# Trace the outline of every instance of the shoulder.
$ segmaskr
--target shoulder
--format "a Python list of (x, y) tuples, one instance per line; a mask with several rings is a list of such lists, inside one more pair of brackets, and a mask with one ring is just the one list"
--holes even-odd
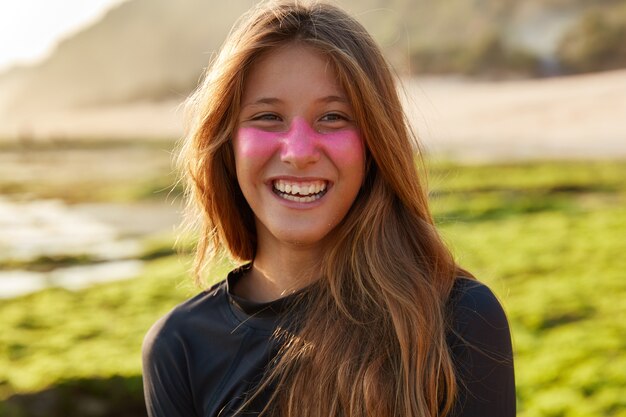
[(490, 369), (503, 367), (512, 369), (513, 356), (509, 324), (505, 313), (500, 303), (492, 291), (484, 284), (478, 281), (464, 278), (458, 278), (455, 284), (449, 300), (448, 328), (447, 341), (453, 357), (458, 369), (462, 375), (466, 371), (476, 374), (488, 373)]
[(452, 415), (456, 417), (511, 417), (515, 416), (515, 387), (512, 346), (508, 322), (502, 306), (492, 291), (485, 285), (475, 280), (458, 278), (449, 299), (449, 322), (447, 339), (456, 370), (459, 386), (459, 390), (455, 411)]
[(169, 312), (154, 323), (145, 336), (142, 349), (144, 360), (169, 351), (184, 349), (187, 339), (192, 336), (203, 323), (214, 321), (220, 312), (224, 297), (224, 283), (220, 282), (209, 289), (200, 293), (176, 306)]
[(478, 332), (493, 335), (494, 332), (508, 331), (509, 327), (505, 312), (497, 298), (488, 286), (476, 280), (461, 277), (456, 280), (448, 301), (449, 315), (452, 322), (453, 331), (463, 334), (473, 333)]
[(224, 303), (223, 284), (218, 284), (209, 290), (201, 293), (177, 306), (153, 325), (145, 336), (142, 348), (142, 358), (144, 393), (149, 417), (160, 416), (177, 417), (198, 415), (199, 406), (194, 402), (192, 370), (189, 360), (193, 357), (200, 344), (198, 337), (206, 328), (210, 328), (212, 322), (219, 322)]

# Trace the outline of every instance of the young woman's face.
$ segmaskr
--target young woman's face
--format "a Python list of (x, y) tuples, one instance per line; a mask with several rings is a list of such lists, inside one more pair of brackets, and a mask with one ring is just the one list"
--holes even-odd
[(241, 189), (255, 216), (259, 245), (274, 243), (314, 246), (323, 245), (323, 240), (342, 220), (351, 206), (360, 188), (364, 177), (365, 155), (363, 142), (354, 120), (353, 111), (331, 65), (320, 53), (308, 46), (291, 44), (266, 54), (253, 65), (245, 83), (237, 129), (234, 136), (234, 150), (237, 177)]

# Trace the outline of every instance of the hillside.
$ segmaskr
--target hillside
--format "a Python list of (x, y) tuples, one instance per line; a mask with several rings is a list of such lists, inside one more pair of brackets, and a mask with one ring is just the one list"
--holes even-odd
[(133, 0), (123, 3), (108, 13), (101, 21), (61, 42), (51, 56), (31, 71), (18, 94), (10, 99), (14, 109), (36, 109), (59, 105), (86, 105), (134, 100), (143, 98), (158, 99), (167, 96), (186, 95), (193, 83), (198, 79), (212, 52), (218, 48), (234, 20), (249, 7), (252, 1), (222, 2), (196, 1), (171, 2), (166, 0)]
[[(0, 133), (8, 131), (1, 126), (3, 119), (20, 125), (23, 132), (38, 129), (32, 115), (67, 108), (78, 108), (85, 113), (94, 107), (124, 103), (167, 100), (179, 101), (193, 89), (214, 52), (219, 48), (233, 22), (255, 2), (251, 0), (224, 2), (189, 0), (174, 2), (163, 0), (128, 0), (107, 13), (102, 20), (64, 40), (49, 58), (34, 67), (13, 69), (0, 76)], [(611, 15), (626, 17), (626, 10), (620, 0), (598, 0), (592, 4), (582, 0), (533, 0), (522, 2), (507, 0), (448, 0), (444, 2), (409, 0), (340, 0), (339, 4), (356, 15), (382, 45), (391, 61), (401, 74), (439, 74), (462, 73), (480, 77), (517, 78), (558, 71), (557, 53), (563, 37), (593, 10), (609, 15), (613, 10), (621, 10)], [(573, 36), (573, 57), (584, 45), (578, 47)]]

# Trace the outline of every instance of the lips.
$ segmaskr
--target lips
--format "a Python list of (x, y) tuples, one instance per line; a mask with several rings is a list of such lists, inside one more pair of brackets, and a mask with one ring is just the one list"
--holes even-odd
[(296, 181), (279, 179), (273, 181), (272, 184), (273, 192), (282, 198), (291, 201), (303, 203), (313, 202), (321, 198), (327, 192), (328, 181), (323, 180), (303, 181)]

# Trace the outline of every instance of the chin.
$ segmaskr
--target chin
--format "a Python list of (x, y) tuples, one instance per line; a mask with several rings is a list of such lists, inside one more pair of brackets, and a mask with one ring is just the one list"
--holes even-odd
[(322, 230), (295, 230), (291, 230), (277, 231), (274, 235), (277, 240), (291, 245), (304, 247), (315, 246), (322, 244), (330, 233), (332, 229)]

